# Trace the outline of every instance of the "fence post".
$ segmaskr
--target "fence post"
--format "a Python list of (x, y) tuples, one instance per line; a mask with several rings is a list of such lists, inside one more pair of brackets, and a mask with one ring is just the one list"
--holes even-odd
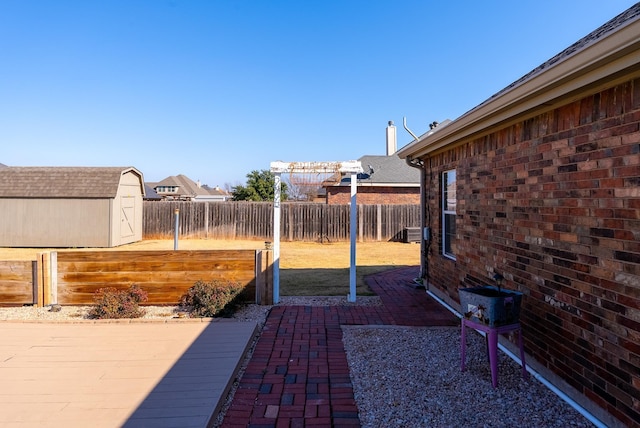
[(57, 303), (57, 252), (45, 252), (41, 254), (41, 273), (42, 282), (42, 305), (45, 306)]
[(382, 239), (382, 208), (381, 204), (377, 204), (377, 214), (376, 218), (377, 226), (377, 238), (376, 236), (377, 241), (381, 241)]
[(32, 261), (32, 303), (38, 307), (42, 307), (42, 302), (40, 298), (39, 288), (38, 273), (38, 265), (39, 267), (38, 259), (34, 260), (36, 261)]
[(255, 267), (256, 299), (255, 303), (259, 305), (273, 305), (273, 291), (271, 269), (271, 258), (272, 250), (256, 250), (256, 258)]
[(50, 252), (50, 260), (49, 269), (50, 273), (51, 293), (51, 304), (58, 304), (58, 296), (57, 259), (57, 252)]
[(262, 297), (264, 286), (262, 271), (261, 267), (262, 263), (262, 253), (259, 249), (255, 253), (254, 271), (255, 283), (255, 304), (262, 305)]
[(204, 223), (205, 231), (205, 238), (208, 238), (209, 236), (209, 209), (211, 202), (206, 202), (205, 205), (205, 214), (204, 212), (205, 220), (205, 225)]
[(362, 205), (358, 205), (358, 235), (359, 233), (358, 241), (362, 242), (364, 237), (364, 218), (363, 207)]
[(174, 236), (174, 250), (178, 250), (178, 244), (179, 224), (179, 208), (176, 208), (174, 212), (175, 219)]

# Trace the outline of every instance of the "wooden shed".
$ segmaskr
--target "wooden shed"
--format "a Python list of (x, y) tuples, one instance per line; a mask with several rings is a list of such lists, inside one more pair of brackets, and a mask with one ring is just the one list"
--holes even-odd
[(0, 171), (0, 213), (0, 247), (113, 247), (142, 240), (142, 231), (144, 184), (142, 173), (133, 167), (2, 167)]

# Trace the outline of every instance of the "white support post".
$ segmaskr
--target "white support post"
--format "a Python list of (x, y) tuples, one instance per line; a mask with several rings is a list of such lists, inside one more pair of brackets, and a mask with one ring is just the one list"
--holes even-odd
[(348, 297), (348, 302), (356, 302), (356, 237), (357, 215), (357, 173), (352, 172), (350, 178), (351, 183), (350, 188), (351, 192), (350, 193), (350, 248), (350, 293)]
[(273, 254), (274, 258), (273, 265), (273, 298), (274, 304), (279, 303), (279, 278), (280, 240), (281, 207), (281, 172), (274, 172), (275, 179), (274, 182), (274, 213), (273, 222), (274, 220), (273, 229)]

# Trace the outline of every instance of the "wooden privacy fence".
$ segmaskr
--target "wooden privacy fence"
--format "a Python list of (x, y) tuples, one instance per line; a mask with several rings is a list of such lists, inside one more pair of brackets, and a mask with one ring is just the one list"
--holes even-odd
[(80, 251), (41, 253), (35, 262), (0, 262), (0, 306), (32, 304), (42, 306), (56, 303), (63, 305), (91, 305), (97, 289), (111, 287), (118, 289), (127, 289), (135, 283), (148, 293), (147, 305), (175, 305), (196, 281), (226, 281), (238, 283), (244, 287), (243, 299), (261, 304), (269, 304), (273, 302), (272, 287), (273, 281), (272, 262), (272, 252), (264, 250), (209, 250), (205, 251)]
[[(179, 235), (187, 238), (256, 239), (271, 239), (273, 235), (273, 204), (266, 202), (204, 202), (144, 201), (143, 230), (144, 239), (165, 238), (173, 237), (175, 232), (175, 210), (179, 209)], [(281, 210), (281, 239), (292, 241), (348, 241), (350, 236), (350, 205), (331, 205), (319, 203), (282, 203)], [(357, 236), (359, 241), (402, 241), (405, 227), (420, 227), (420, 205), (384, 205), (357, 205)]]

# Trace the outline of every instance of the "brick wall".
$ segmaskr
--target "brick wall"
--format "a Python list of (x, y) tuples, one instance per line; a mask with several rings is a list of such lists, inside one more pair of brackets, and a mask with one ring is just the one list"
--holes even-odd
[[(359, 186), (357, 190), (357, 203), (365, 205), (386, 204), (420, 204), (420, 191), (419, 187), (371, 187)], [(350, 186), (336, 186), (327, 188), (327, 204), (346, 204), (350, 202)]]
[[(527, 352), (583, 395), (629, 427), (640, 420), (640, 79), (636, 79), (486, 135), (425, 159), (430, 194), (437, 196), (430, 199), (431, 225), (435, 233), (428, 252), (430, 280), (445, 295), (458, 302), (457, 287), (488, 282), (494, 270), (506, 276), (506, 287), (524, 292), (522, 320)], [(457, 172), (456, 262), (441, 256), (440, 190), (442, 171), (454, 168)]]

